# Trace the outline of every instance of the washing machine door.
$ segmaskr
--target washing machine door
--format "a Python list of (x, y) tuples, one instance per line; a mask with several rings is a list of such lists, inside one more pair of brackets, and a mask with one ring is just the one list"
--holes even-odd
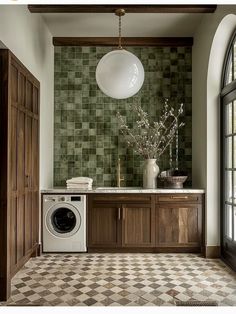
[(50, 208), (49, 209), (45, 217), (45, 223), (47, 228), (49, 232), (55, 236), (62, 238), (67, 238), (73, 236), (79, 229), (81, 225), (81, 217), (79, 212), (77, 208), (72, 205), (71, 204), (62, 202), (63, 203), (58, 203), (54, 205)]

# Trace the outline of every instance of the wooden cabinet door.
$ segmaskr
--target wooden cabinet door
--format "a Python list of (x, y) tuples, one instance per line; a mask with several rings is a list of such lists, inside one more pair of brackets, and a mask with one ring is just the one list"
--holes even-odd
[(25, 116), (24, 112), (18, 110), (17, 133), (17, 196), (18, 194), (17, 210), (17, 261), (24, 257), (25, 250), (24, 237), (25, 237), (24, 232), (25, 227), (24, 223), (25, 207)]
[(26, 114), (25, 117), (25, 218), (25, 251), (26, 253), (30, 250), (32, 249), (32, 181), (31, 177), (32, 171), (32, 117)]
[(89, 210), (89, 220), (88, 233), (89, 247), (117, 247), (121, 245), (120, 227), (121, 207), (115, 204), (93, 204)]
[(156, 240), (157, 246), (183, 246), (200, 247), (202, 242), (201, 237), (202, 232), (201, 228), (202, 224), (202, 220), (201, 205), (199, 204), (194, 205), (188, 204), (172, 204), (168, 205), (166, 204), (162, 204), (157, 206), (156, 222), (157, 227)]
[(31, 150), (32, 158), (32, 170), (31, 175), (32, 195), (32, 242), (33, 246), (38, 243), (39, 223), (39, 120), (34, 118), (32, 121), (32, 152)]
[(140, 204), (123, 204), (122, 207), (122, 247), (145, 247), (154, 246), (155, 242), (155, 209), (149, 204), (142, 203)]

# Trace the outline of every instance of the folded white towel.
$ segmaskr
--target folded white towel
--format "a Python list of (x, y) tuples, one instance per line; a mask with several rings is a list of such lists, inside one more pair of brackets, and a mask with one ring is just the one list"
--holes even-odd
[(75, 178), (69, 179), (65, 182), (68, 183), (88, 183), (92, 184), (93, 180), (92, 178), (86, 177), (73, 177)]
[(84, 186), (82, 185), (86, 186), (91, 185), (92, 187), (92, 183), (80, 183), (68, 182), (65, 184), (69, 185), (73, 185)]
[(86, 190), (91, 190), (92, 188), (92, 186), (90, 185), (85, 186), (71, 185), (67, 185), (67, 189), (71, 189)]
[(71, 183), (67, 183), (67, 186), (76, 187), (81, 188), (79, 187), (83, 188), (81, 187), (87, 188), (88, 187), (92, 187), (92, 184), (79, 184)]

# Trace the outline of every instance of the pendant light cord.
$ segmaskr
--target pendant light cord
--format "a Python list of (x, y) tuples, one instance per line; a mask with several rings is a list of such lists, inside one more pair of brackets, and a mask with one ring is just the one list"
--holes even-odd
[(122, 49), (121, 40), (121, 15), (119, 15), (119, 41), (118, 48), (121, 49)]
[(121, 17), (125, 15), (125, 10), (121, 8), (119, 10), (118, 8), (115, 12), (115, 13), (119, 18), (119, 27), (118, 42), (118, 49), (123, 49), (121, 43), (122, 38), (121, 37), (121, 32), (122, 28), (121, 21)]

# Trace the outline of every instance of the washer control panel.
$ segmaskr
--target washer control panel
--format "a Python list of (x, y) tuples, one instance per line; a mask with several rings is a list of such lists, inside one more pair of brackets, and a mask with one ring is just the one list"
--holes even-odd
[(83, 200), (85, 196), (83, 195), (53, 195), (49, 195), (44, 197), (44, 202), (79, 202), (83, 201)]

